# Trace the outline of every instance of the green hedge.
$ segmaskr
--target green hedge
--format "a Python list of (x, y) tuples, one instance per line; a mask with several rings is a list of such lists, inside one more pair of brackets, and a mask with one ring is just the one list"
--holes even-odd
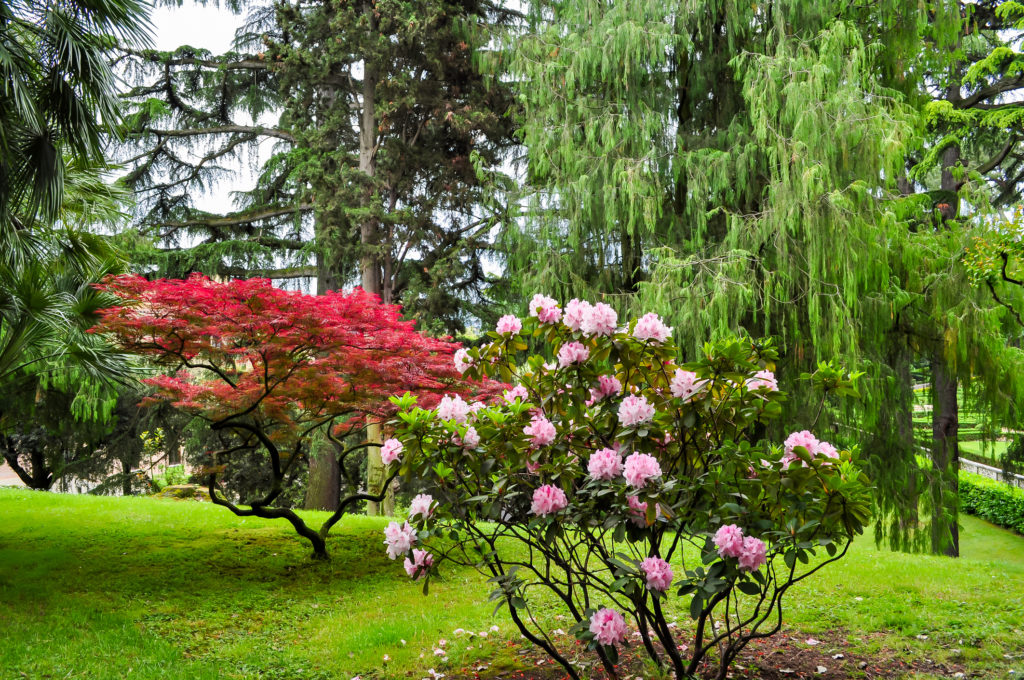
[(975, 515), (994, 524), (1011, 529), (1024, 535), (1024, 489), (1019, 488), (972, 473), (961, 471), (959, 477), (959, 495), (961, 510), (968, 514)]

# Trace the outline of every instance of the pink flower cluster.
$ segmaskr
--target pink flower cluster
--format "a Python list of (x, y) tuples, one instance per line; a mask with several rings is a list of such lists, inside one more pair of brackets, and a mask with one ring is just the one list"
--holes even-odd
[(517, 398), (524, 402), (528, 400), (529, 396), (527, 389), (522, 385), (516, 385), (511, 389), (504, 392), (504, 398), (509, 404), (514, 404)]
[(773, 371), (761, 370), (754, 375), (756, 376), (748, 381), (747, 386), (749, 390), (756, 390), (765, 389), (769, 391), (778, 391), (778, 384)]
[(523, 433), (531, 437), (531, 445), (536, 448), (550, 445), (555, 439), (557, 433), (554, 425), (542, 415), (534, 415), (530, 424), (523, 429)]
[(647, 528), (647, 521), (646, 514), (648, 506), (648, 501), (641, 502), (637, 496), (630, 495), (627, 498), (629, 509), (629, 518), (638, 528)]
[(803, 462), (795, 452), (795, 447), (803, 447), (812, 457), (823, 456), (829, 459), (839, 459), (839, 453), (833, 445), (825, 441), (820, 441), (809, 431), (805, 430), (791, 433), (784, 443), (784, 454), (782, 462), (785, 469), (795, 462), (803, 467)]
[(454, 357), (453, 357), (455, 368), (462, 374), (471, 367), (473, 366), (474, 362), (472, 358), (469, 355), (466, 349), (461, 348), (455, 351)]
[(670, 337), (672, 328), (664, 324), (659, 315), (652, 312), (645, 315), (638, 320), (633, 331), (633, 337), (641, 341), (652, 341), (659, 344), (663, 343)]
[(579, 342), (570, 342), (562, 345), (558, 352), (559, 367), (564, 368), (573, 364), (581, 364), (589, 358), (590, 350)]
[(628, 484), (635, 488), (643, 488), (647, 483), (649, 479), (661, 476), (662, 471), (658, 462), (653, 456), (644, 453), (635, 452), (626, 458), (624, 468), (623, 474)]
[(648, 557), (641, 562), (640, 567), (645, 577), (647, 585), (649, 589), (664, 592), (669, 588), (674, 576), (673, 572), (668, 562), (659, 557)]
[(503, 335), (508, 334), (516, 334), (520, 332), (522, 328), (522, 323), (518, 317), (510, 314), (500, 317), (496, 325), (496, 332)]
[(385, 542), (389, 558), (393, 560), (406, 553), (410, 550), (416, 539), (416, 533), (414, 528), (407, 522), (400, 525), (396, 522), (391, 522), (385, 530)]
[(647, 400), (644, 396), (629, 395), (623, 399), (618, 410), (618, 417), (621, 424), (627, 427), (650, 421), (655, 414), (655, 409)]
[(566, 305), (563, 317), (563, 323), (572, 331), (578, 331), (584, 317), (592, 307), (588, 302), (574, 298)]
[(544, 296), (538, 293), (534, 295), (529, 306), (531, 316), (536, 316), (541, 323), (557, 323), (561, 318), (561, 312), (557, 302), (552, 298)]
[(610, 396), (616, 395), (622, 392), (622, 387), (621, 383), (616, 377), (609, 375), (603, 375), (598, 377), (598, 386), (590, 389), (591, 398), (593, 402), (600, 401)]
[(591, 616), (589, 629), (597, 642), (603, 645), (615, 645), (624, 641), (626, 633), (626, 624), (620, 613), (607, 608), (600, 608)]
[(694, 396), (706, 385), (707, 381), (698, 380), (695, 372), (689, 371), (682, 369), (677, 369), (670, 383), (670, 391), (673, 396), (685, 400), (689, 400)]
[(425, 519), (429, 517), (434, 512), (432, 507), (433, 501), (432, 495), (427, 494), (419, 494), (413, 498), (410, 504), (409, 517), (418, 516)]
[(623, 467), (621, 455), (615, 450), (608, 448), (603, 448), (593, 453), (590, 457), (588, 463), (588, 472), (591, 478), (598, 480), (611, 480), (622, 474)]
[(406, 558), (404, 562), (404, 568), (408, 575), (415, 580), (422, 578), (433, 565), (434, 561), (434, 556), (425, 550), (417, 549), (412, 550), (413, 559)]
[(471, 407), (458, 395), (451, 397), (445, 395), (441, 400), (437, 407), (436, 411), (439, 418), (443, 420), (453, 420), (459, 424), (465, 424)]
[(767, 547), (765, 543), (759, 539), (750, 536), (744, 537), (742, 528), (734, 524), (720, 526), (713, 539), (719, 554), (722, 558), (738, 558), (740, 569), (751, 571), (759, 569), (766, 561)]
[(480, 443), (480, 437), (474, 426), (468, 426), (465, 435), (462, 437), (456, 437), (456, 443), (466, 449), (475, 449)]
[(553, 514), (567, 507), (568, 503), (566, 495), (562, 489), (553, 485), (543, 485), (535, 490), (532, 498), (531, 513), (538, 516), (545, 516)]
[(615, 332), (617, 325), (617, 314), (613, 308), (604, 303), (597, 303), (585, 311), (579, 325), (580, 331), (587, 336), (610, 336)]
[(389, 438), (382, 444), (380, 451), (381, 459), (385, 465), (389, 465), (399, 459), (404, 447), (402, 443), (398, 440), (393, 438)]

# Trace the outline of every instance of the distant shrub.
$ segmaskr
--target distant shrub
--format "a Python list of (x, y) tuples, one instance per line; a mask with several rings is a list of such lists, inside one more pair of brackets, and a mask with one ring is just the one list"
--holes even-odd
[(961, 510), (968, 514), (975, 515), (994, 524), (1011, 529), (1024, 535), (1024, 490), (971, 473), (961, 471), (959, 478), (959, 494)]

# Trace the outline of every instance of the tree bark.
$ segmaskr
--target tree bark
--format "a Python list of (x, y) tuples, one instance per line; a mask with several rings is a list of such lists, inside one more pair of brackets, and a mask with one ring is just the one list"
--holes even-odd
[(331, 442), (322, 440), (315, 442), (309, 455), (309, 470), (303, 508), (309, 510), (318, 510), (335, 511), (340, 501), (340, 472), (335, 448)]
[(932, 454), (933, 475), (931, 495), (932, 503), (932, 525), (931, 530), (932, 552), (953, 557), (959, 557), (958, 510), (958, 479), (959, 465), (958, 442), (958, 410), (957, 393), (958, 381), (955, 374), (950, 371), (944, 359), (940, 356), (932, 361), (933, 413), (932, 426), (933, 437)]

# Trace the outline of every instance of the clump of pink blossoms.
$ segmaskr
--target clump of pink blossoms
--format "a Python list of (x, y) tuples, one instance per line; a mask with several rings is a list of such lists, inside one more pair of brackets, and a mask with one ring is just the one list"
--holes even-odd
[(473, 449), (480, 445), (480, 437), (474, 426), (468, 426), (465, 436), (461, 437), (462, 438), (456, 437), (456, 443), (466, 449)]
[(542, 415), (535, 415), (532, 419), (530, 424), (523, 429), (523, 433), (531, 437), (531, 445), (536, 448), (550, 445), (555, 439), (557, 433), (554, 425)]
[(748, 536), (744, 538), (741, 550), (738, 559), (738, 564), (741, 570), (755, 571), (766, 563), (767, 546), (764, 542), (757, 538)]
[(584, 317), (591, 308), (591, 303), (574, 298), (566, 305), (563, 317), (563, 322), (570, 330), (575, 331), (579, 330)]
[(417, 549), (412, 550), (413, 559), (406, 558), (404, 562), (404, 568), (408, 575), (416, 581), (425, 575), (434, 562), (434, 556), (425, 550)]
[(590, 457), (588, 463), (588, 472), (591, 477), (596, 480), (611, 480), (616, 478), (621, 474), (623, 469), (622, 458), (620, 454), (614, 450), (609, 448), (603, 448), (593, 453)]
[(433, 502), (432, 496), (428, 494), (419, 494), (413, 498), (410, 504), (409, 517), (418, 516), (425, 519), (432, 514), (433, 510), (432, 506)]
[(380, 451), (381, 459), (385, 465), (389, 465), (399, 459), (400, 455), (404, 448), (403, 444), (398, 440), (393, 438), (388, 438), (383, 444)]
[(773, 372), (768, 370), (761, 370), (754, 375), (756, 376), (748, 381), (747, 386), (749, 390), (767, 389), (769, 391), (778, 391), (778, 383)]
[(504, 398), (509, 404), (514, 404), (517, 398), (524, 402), (528, 400), (529, 396), (528, 390), (522, 385), (516, 385), (511, 389), (504, 392)]
[(538, 293), (532, 299), (529, 306), (531, 316), (536, 316), (541, 323), (557, 323), (561, 318), (561, 312), (556, 301), (552, 298), (544, 296)]
[(623, 474), (628, 484), (635, 488), (643, 488), (650, 479), (661, 476), (662, 472), (659, 462), (652, 456), (645, 453), (635, 452), (626, 458), (624, 468)]
[(751, 571), (759, 569), (766, 561), (767, 547), (765, 543), (757, 538), (743, 535), (743, 530), (735, 524), (720, 527), (713, 538), (719, 554), (723, 558), (737, 558), (740, 569)]
[(598, 377), (598, 386), (590, 389), (591, 397), (594, 402), (600, 401), (610, 396), (616, 395), (622, 392), (622, 387), (621, 383), (616, 377), (609, 375), (603, 375)]
[(648, 557), (641, 562), (640, 567), (645, 577), (647, 585), (649, 589), (664, 592), (669, 588), (674, 576), (673, 572), (668, 562), (659, 557)]
[(611, 335), (615, 332), (617, 325), (617, 314), (613, 308), (604, 303), (598, 303), (585, 310), (580, 325), (580, 330), (587, 336), (607, 336)]
[(455, 351), (453, 359), (455, 367), (462, 375), (465, 371), (472, 367), (474, 363), (473, 359), (470, 357), (466, 349), (462, 348)]
[(582, 363), (588, 359), (590, 352), (588, 348), (578, 342), (571, 342), (563, 344), (558, 352), (559, 367), (564, 368), (570, 365)]
[(546, 516), (557, 512), (567, 507), (568, 503), (566, 495), (562, 489), (553, 485), (543, 485), (535, 490), (533, 494), (531, 508), (531, 513), (538, 516)]
[(729, 557), (738, 558), (742, 552), (743, 544), (743, 530), (735, 524), (730, 525), (724, 525), (719, 528), (716, 533), (713, 540), (719, 554), (723, 558)]
[(641, 502), (637, 496), (630, 495), (627, 498), (629, 509), (629, 518), (638, 528), (647, 528), (647, 521), (646, 514), (648, 506), (648, 501)]
[(389, 558), (393, 560), (406, 553), (410, 550), (416, 539), (416, 533), (414, 528), (407, 522), (400, 525), (396, 522), (391, 522), (385, 530), (385, 542)]
[(618, 410), (618, 417), (621, 424), (627, 427), (650, 421), (655, 414), (655, 408), (650, 404), (644, 396), (629, 395), (623, 399)]
[(659, 315), (652, 312), (645, 315), (638, 320), (634, 328), (633, 337), (641, 341), (652, 341), (656, 343), (663, 343), (670, 337), (672, 328), (664, 324)]
[(695, 372), (689, 371), (682, 369), (677, 369), (670, 383), (670, 390), (672, 395), (677, 398), (688, 400), (694, 396), (705, 386), (707, 381), (698, 380)]
[(508, 334), (516, 334), (520, 332), (522, 328), (522, 323), (519, 318), (510, 314), (500, 317), (496, 325), (496, 332), (503, 335)]
[(624, 641), (626, 633), (626, 624), (620, 613), (607, 608), (600, 608), (591, 616), (589, 629), (597, 642), (603, 645), (615, 645)]
[(471, 407), (458, 395), (451, 397), (445, 395), (439, 403), (436, 410), (438, 417), (444, 420), (453, 420), (459, 424), (465, 424)]

